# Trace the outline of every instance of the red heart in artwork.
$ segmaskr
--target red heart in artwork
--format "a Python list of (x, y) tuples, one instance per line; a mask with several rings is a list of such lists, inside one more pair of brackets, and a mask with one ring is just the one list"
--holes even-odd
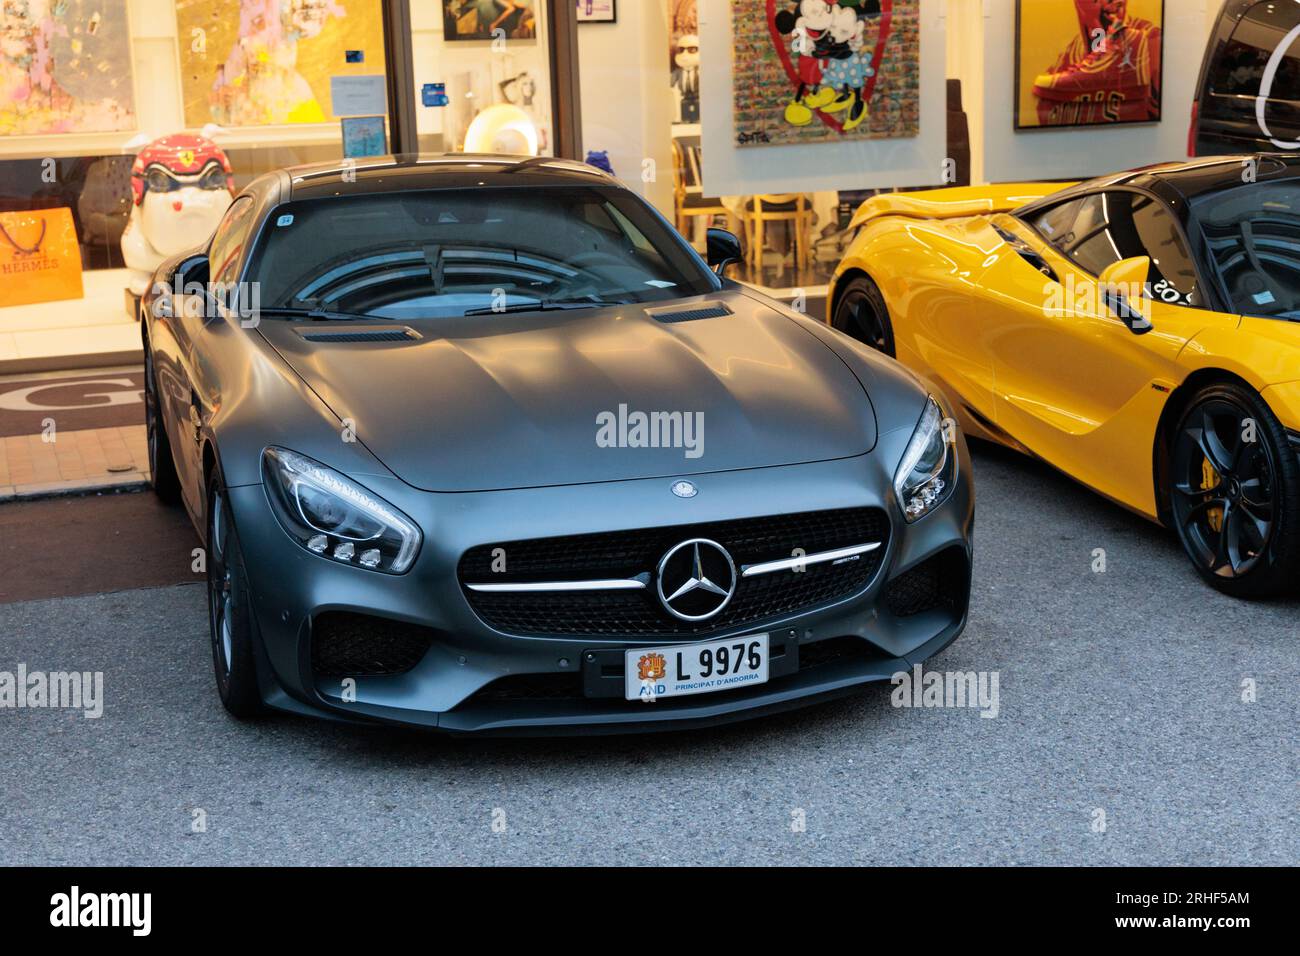
[[(879, 72), (885, 46), (892, 29), (892, 0), (881, 0), (881, 9), (879, 17), (879, 32), (871, 60), (872, 75), (868, 77), (863, 87), (862, 96), (864, 102), (870, 102)], [(790, 53), (776, 25), (777, 0), (767, 0), (767, 22), (771, 38), (793, 89), (797, 91), (801, 83)], [(838, 132), (843, 132), (843, 122), (833, 115), (813, 110), (826, 126)]]

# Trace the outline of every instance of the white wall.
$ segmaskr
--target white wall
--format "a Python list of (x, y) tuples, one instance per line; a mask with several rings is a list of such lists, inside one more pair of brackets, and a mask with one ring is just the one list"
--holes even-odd
[[(618, 5), (618, 21), (612, 24), (578, 23), (579, 87), (581, 101), (583, 150), (606, 150), (616, 174), (628, 187), (642, 195), (671, 220), (673, 214), (671, 128), (673, 105), (668, 64), (669, 50), (667, 3), (663, 0), (623, 0)], [(653, 160), (649, 182), (643, 176), (646, 160)]]
[[(1140, 165), (1186, 158), (1186, 144), (1194, 90), (1210, 27), (1220, 5), (1216, 0), (1208, 11), (1205, 0), (1165, 0), (1162, 119), (1159, 123), (1057, 130), (1014, 131), (1014, 40), (1016, 0), (982, 0), (983, 58), (982, 70), (972, 62), (965, 63), (965, 70), (983, 75), (981, 175), (994, 182), (1058, 178), (1085, 178)], [(976, 5), (979, 0), (950, 0), (950, 6)], [(969, 21), (971, 12), (962, 11)]]

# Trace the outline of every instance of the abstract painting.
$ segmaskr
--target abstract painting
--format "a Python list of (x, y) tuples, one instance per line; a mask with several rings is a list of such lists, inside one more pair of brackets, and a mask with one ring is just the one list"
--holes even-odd
[(335, 119), (330, 102), (331, 76), (384, 73), (385, 66), (380, 0), (178, 0), (176, 6), (185, 126), (195, 128), (211, 123), (232, 127), (326, 122)]
[(737, 146), (752, 146), (831, 141), (917, 137), (919, 130), (919, 0), (732, 0), (734, 129)]
[(1161, 118), (1163, 0), (1017, 0), (1015, 128), (1070, 127), (1156, 122)]
[(0, 8), (0, 136), (103, 132), (131, 130), (137, 127), (126, 0), (6, 0)]

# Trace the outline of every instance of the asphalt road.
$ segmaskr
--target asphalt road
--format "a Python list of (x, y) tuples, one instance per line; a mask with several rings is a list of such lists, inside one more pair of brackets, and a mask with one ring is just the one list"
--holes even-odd
[[(99, 720), (64, 711), (0, 710), (0, 847), (8, 864), (768, 863), (915, 864), (1295, 864), (1300, 861), (1300, 753), (1295, 740), (1300, 704), (1300, 640), (1296, 601), (1246, 605), (1220, 596), (1199, 583), (1172, 537), (1026, 460), (983, 446), (977, 449), (978, 551), (971, 622), (964, 636), (931, 664), (932, 668), (999, 672), (1000, 707), (995, 719), (971, 709), (893, 709), (888, 685), (813, 709), (714, 730), (630, 738), (463, 740), (278, 717), (244, 726), (226, 717), (211, 685), (203, 589), (191, 584), (0, 604), (0, 670), (104, 670), (106, 703)], [(187, 557), (191, 544), (181, 522), (175, 540), (160, 540), (156, 523), (137, 543)], [(1095, 548), (1106, 549), (1106, 572), (1093, 572)], [(1256, 702), (1241, 700), (1245, 679), (1255, 681)], [(201, 810), (206, 832), (193, 832)]]

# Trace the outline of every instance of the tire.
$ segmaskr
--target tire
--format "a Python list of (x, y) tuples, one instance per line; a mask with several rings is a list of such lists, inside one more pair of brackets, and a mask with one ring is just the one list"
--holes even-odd
[(248, 719), (263, 713), (264, 708), (257, 681), (254, 647), (254, 625), (247, 577), (237, 534), (218, 469), (214, 469), (208, 481), (207, 568), (209, 618), (214, 670), (218, 693), (225, 708), (237, 718)]
[(1281, 424), (1260, 395), (1243, 385), (1225, 383), (1206, 386), (1193, 396), (1171, 436), (1167, 487), (1175, 531), (1198, 573), (1211, 585), (1230, 596), (1245, 598), (1272, 596), (1294, 590), (1300, 570), (1300, 464)]
[(162, 418), (152, 353), (146, 341), (144, 373), (148, 464), (150, 472), (149, 483), (157, 497), (166, 504), (176, 504), (180, 499), (180, 486), (170, 444)]
[(890, 356), (895, 358), (895, 340), (887, 305), (877, 285), (867, 276), (856, 276), (845, 285), (838, 298), (831, 324), (836, 329)]

